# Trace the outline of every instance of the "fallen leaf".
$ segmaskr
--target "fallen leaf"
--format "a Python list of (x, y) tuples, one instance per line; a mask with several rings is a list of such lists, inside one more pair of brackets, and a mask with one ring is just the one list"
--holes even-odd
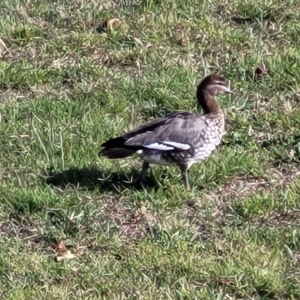
[(111, 29), (110, 30), (114, 29), (118, 27), (120, 23), (120, 20), (117, 18), (115, 18), (107, 21), (107, 26), (106, 24), (107, 29)]
[(60, 261), (64, 259), (70, 260), (75, 258), (78, 256), (74, 254), (69, 250), (67, 250), (65, 251), (58, 252), (56, 256), (55, 257), (55, 261), (59, 262)]
[(67, 249), (66, 245), (65, 245), (64, 241), (60, 240), (57, 245), (53, 247), (56, 254), (54, 258), (55, 261), (57, 262), (61, 260), (65, 259), (69, 260), (78, 257), (76, 256), (81, 256), (88, 247), (86, 246), (80, 246), (76, 249), (73, 249), (72, 251)]
[(100, 33), (101, 33), (107, 29), (112, 30), (116, 29), (120, 24), (121, 23), (119, 19), (117, 18), (112, 18), (114, 19), (107, 20), (100, 24), (96, 29), (97, 32)]
[(60, 241), (59, 242), (54, 249), (54, 251), (58, 252), (62, 252), (67, 251), (67, 249), (64, 242), (62, 240)]

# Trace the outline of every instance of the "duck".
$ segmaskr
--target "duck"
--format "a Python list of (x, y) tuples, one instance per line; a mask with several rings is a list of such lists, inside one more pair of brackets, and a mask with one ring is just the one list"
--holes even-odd
[(150, 164), (169, 166), (175, 166), (179, 168), (184, 186), (186, 190), (190, 190), (190, 186), (188, 176), (188, 171), (193, 164), (206, 160), (219, 145), (223, 136), (226, 132), (225, 117), (218, 103), (216, 97), (221, 94), (233, 94), (233, 93), (226, 79), (218, 74), (211, 74), (204, 77), (197, 87), (196, 95), (198, 107), (202, 109), (202, 113), (183, 111), (176, 111), (159, 118), (155, 119), (124, 134), (110, 139), (102, 143), (99, 155), (112, 159), (123, 159), (131, 156), (136, 155), (143, 160), (142, 169), (139, 177), (141, 182), (144, 182)]

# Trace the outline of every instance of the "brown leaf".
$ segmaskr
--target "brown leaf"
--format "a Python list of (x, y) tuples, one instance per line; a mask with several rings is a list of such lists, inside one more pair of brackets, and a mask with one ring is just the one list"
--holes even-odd
[(115, 18), (107, 21), (107, 26), (106, 24), (107, 29), (111, 29), (109, 30), (116, 29), (120, 24), (120, 20), (117, 18)]
[(121, 23), (119, 19), (117, 18), (112, 18), (114, 19), (107, 20), (100, 24), (96, 29), (97, 32), (100, 33), (104, 32), (106, 29), (113, 30), (117, 28), (120, 24)]
[(61, 240), (60, 240), (58, 244), (55, 246), (54, 251), (57, 252), (62, 252), (67, 251), (67, 249), (64, 242)]

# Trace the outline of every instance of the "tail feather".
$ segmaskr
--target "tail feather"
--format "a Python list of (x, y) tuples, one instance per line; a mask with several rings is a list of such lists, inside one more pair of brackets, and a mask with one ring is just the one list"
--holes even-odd
[(99, 156), (105, 156), (109, 158), (110, 159), (119, 159), (128, 157), (132, 155), (136, 152), (136, 149), (132, 147), (125, 146), (125, 141), (126, 143), (127, 138), (120, 136), (115, 138), (110, 139), (102, 144), (103, 145), (100, 146), (104, 148), (99, 152)]
[(119, 159), (128, 157), (134, 154), (136, 152), (133, 150), (122, 148), (103, 148), (99, 153), (100, 156), (105, 156), (111, 159)]
[(127, 140), (123, 137), (119, 136), (120, 137), (113, 138), (108, 140), (101, 145), (101, 147), (108, 148), (122, 148), (122, 145), (123, 147), (126, 141)]

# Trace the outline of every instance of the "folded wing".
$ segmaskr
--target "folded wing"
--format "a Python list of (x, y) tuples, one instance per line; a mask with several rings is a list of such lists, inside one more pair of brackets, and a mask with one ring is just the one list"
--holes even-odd
[(205, 135), (205, 129), (206, 127), (204, 118), (195, 117), (190, 115), (188, 119), (186, 115), (178, 115), (174, 118), (169, 119), (163, 124), (151, 131), (146, 131), (135, 135), (131, 137), (125, 142), (125, 146), (134, 147), (137, 149), (145, 149), (161, 151), (183, 151), (191, 149), (195, 143), (201, 143), (201, 134)]

